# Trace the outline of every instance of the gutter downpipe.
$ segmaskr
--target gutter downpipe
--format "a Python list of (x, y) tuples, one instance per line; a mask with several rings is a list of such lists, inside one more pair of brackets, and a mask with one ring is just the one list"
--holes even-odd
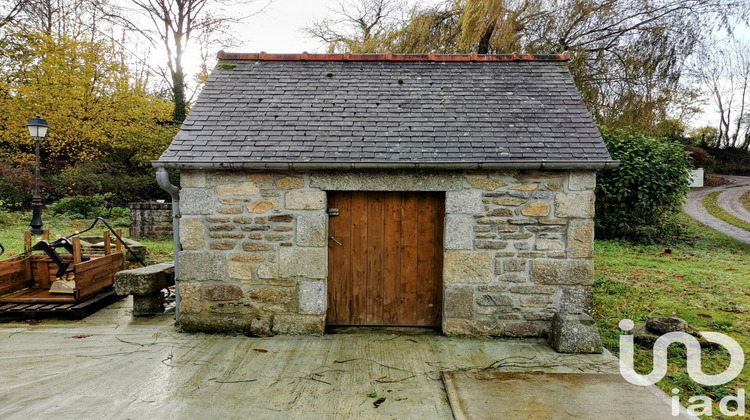
[(175, 309), (176, 321), (180, 321), (180, 305), (181, 301), (180, 288), (180, 276), (179, 253), (181, 249), (179, 230), (180, 225), (179, 223), (181, 216), (179, 208), (180, 201), (179, 196), (180, 189), (169, 181), (169, 177), (167, 169), (163, 167), (158, 167), (156, 171), (156, 178), (158, 186), (171, 195), (172, 201), (173, 232), (174, 252), (175, 295)]

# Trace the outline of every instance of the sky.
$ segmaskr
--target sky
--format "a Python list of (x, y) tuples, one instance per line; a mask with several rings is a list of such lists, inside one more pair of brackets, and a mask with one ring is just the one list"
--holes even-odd
[[(257, 52), (278, 53), (325, 52), (326, 48), (325, 44), (306, 35), (302, 30), (308, 24), (334, 14), (332, 9), (336, 9), (341, 0), (270, 0), (257, 0), (249, 5), (239, 6), (231, 13), (238, 16), (251, 15), (267, 4), (261, 12), (237, 24), (232, 31), (239, 42), (237, 46), (229, 47), (226, 51), (241, 52)], [(719, 114), (711, 108), (715, 107), (709, 101), (703, 105), (704, 112), (696, 116), (690, 125), (694, 128), (708, 124), (713, 125)], [(188, 54), (185, 59), (186, 68), (191, 72), (196, 72), (201, 62), (194, 48), (188, 49)], [(440, 0), (409, 0), (410, 4), (432, 5), (441, 2)], [(750, 39), (750, 29), (742, 27), (737, 29), (739, 37)], [(189, 54), (192, 49), (194, 55)]]

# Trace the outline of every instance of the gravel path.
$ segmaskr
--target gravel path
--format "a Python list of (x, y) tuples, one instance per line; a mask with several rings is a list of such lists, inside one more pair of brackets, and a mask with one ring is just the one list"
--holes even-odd
[[(688, 195), (686, 203), (683, 205), (683, 209), (690, 217), (707, 226), (746, 244), (750, 245), (750, 232), (732, 225), (710, 215), (701, 202), (704, 197), (708, 194), (715, 191), (732, 190), (742, 190), (746, 187), (733, 187), (734, 185), (743, 184), (750, 184), (750, 177), (725, 176), (733, 182), (726, 185), (715, 187), (709, 187), (692, 190)], [(728, 212), (730, 211), (720, 204), (718, 204)], [(738, 206), (743, 207), (736, 199)], [(750, 224), (750, 219), (742, 219), (747, 220)], [(720, 194), (720, 197), (725, 194)]]
[(740, 201), (741, 196), (750, 189), (750, 177), (738, 176), (725, 176), (732, 181), (731, 188), (728, 188), (717, 197), (717, 204), (727, 212), (744, 221), (750, 223), (750, 212), (744, 207)]

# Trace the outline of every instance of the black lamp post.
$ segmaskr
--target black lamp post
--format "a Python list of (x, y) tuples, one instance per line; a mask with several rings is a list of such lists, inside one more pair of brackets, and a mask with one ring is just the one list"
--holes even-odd
[(35, 118), (31, 119), (27, 125), (31, 137), (35, 139), (35, 155), (36, 159), (35, 164), (35, 194), (32, 200), (32, 208), (33, 212), (32, 219), (30, 224), (31, 228), (31, 233), (37, 235), (42, 233), (42, 228), (43, 224), (41, 216), (42, 201), (40, 193), (39, 171), (40, 161), (40, 140), (46, 136), (49, 126), (47, 122), (39, 116)]

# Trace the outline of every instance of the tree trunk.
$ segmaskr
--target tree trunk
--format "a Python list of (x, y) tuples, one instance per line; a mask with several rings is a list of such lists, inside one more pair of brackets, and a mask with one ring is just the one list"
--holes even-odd
[(175, 36), (175, 44), (174, 67), (171, 73), (172, 77), (174, 102), (173, 119), (175, 124), (178, 125), (182, 124), (186, 117), (186, 105), (184, 75), (184, 71), (182, 63), (183, 52), (182, 45), (183, 33), (177, 33)]
[(173, 119), (175, 124), (179, 125), (186, 119), (186, 106), (184, 80), (184, 73), (181, 66), (178, 66), (172, 75), (174, 102)]

